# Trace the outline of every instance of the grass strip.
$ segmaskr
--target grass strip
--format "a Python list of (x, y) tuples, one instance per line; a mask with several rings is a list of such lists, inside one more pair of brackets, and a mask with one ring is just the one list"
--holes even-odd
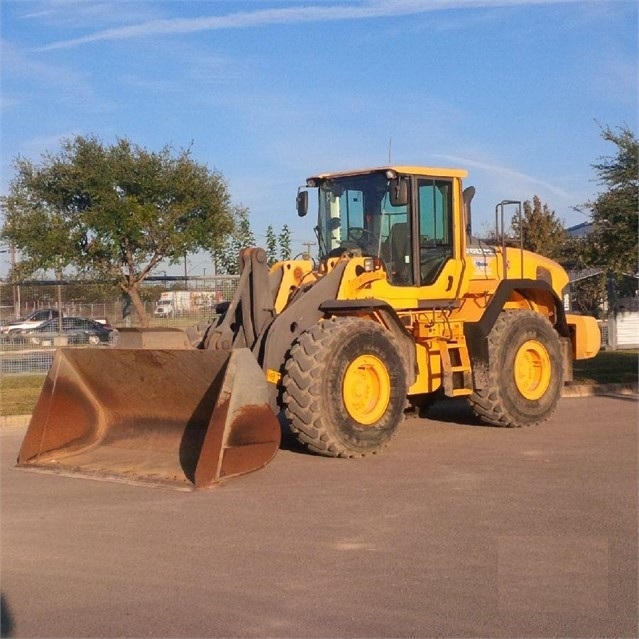
[(639, 350), (624, 350), (622, 351), (600, 351), (595, 358), (584, 360), (578, 360), (574, 362), (574, 383), (579, 384), (628, 384), (637, 383), (639, 367)]
[(31, 375), (17, 375), (13, 376), (3, 375), (0, 376), (0, 416), (20, 415), (29, 414), (33, 411), (41, 390), (46, 375), (40, 374), (35, 374)]

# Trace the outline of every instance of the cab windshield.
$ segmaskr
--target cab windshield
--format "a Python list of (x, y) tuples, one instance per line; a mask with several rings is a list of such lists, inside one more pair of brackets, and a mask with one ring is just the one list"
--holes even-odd
[(390, 203), (388, 189), (388, 179), (384, 172), (370, 174), (332, 178), (321, 182), (319, 189), (319, 205), (318, 230), (321, 257), (336, 256), (348, 250), (360, 249), (364, 255), (383, 257), (384, 248), (387, 244), (390, 231), (395, 223), (407, 223), (407, 206), (393, 207)]

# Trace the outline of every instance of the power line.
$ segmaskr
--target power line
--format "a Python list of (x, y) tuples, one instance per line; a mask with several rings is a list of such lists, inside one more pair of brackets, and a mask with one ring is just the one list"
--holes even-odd
[(317, 244), (314, 242), (308, 241), (306, 242), (302, 242), (301, 244), (306, 247), (306, 252), (310, 257), (310, 248), (311, 246), (315, 246)]

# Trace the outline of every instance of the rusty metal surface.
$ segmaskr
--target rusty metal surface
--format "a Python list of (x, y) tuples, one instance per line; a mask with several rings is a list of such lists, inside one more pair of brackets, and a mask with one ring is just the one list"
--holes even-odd
[(38, 471), (188, 489), (208, 487), (222, 480), (259, 469), (268, 463), (276, 453), (280, 442), (279, 423), (268, 405), (266, 383), (261, 369), (247, 348), (231, 351), (116, 349), (112, 350), (60, 349), (56, 354), (19, 453), (18, 466)]

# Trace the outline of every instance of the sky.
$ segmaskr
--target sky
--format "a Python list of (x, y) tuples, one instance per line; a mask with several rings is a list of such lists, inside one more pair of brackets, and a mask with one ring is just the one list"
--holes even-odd
[[(476, 232), (493, 226), (495, 205), (503, 199), (530, 200), (537, 194), (568, 227), (587, 221), (587, 215), (574, 209), (601, 192), (592, 164), (617, 150), (601, 138), (602, 127), (638, 129), (638, 2), (631, 0), (254, 0), (250, 2), (215, 0), (3, 0), (0, 4), (1, 48), (0, 194), (7, 194), (17, 156), (40, 162), (43, 153), (59, 151), (61, 139), (93, 134), (109, 145), (123, 137), (151, 151), (191, 148), (193, 159), (225, 175), (233, 202), (248, 207), (257, 243), (263, 245), (266, 228), (271, 224), (277, 234), (286, 223), (293, 232), (293, 253), (312, 248), (314, 219), (296, 217), (295, 194), (308, 175), (394, 163), (468, 169), (466, 184), (477, 187), (472, 216)], [(195, 254), (186, 264), (191, 275), (211, 274), (210, 258)], [(7, 274), (7, 252), (0, 254), (0, 275)]]

